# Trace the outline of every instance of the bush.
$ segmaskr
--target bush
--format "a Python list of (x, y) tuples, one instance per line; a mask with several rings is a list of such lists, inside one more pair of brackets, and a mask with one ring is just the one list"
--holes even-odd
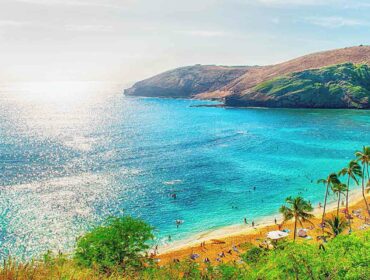
[(124, 216), (117, 218), (111, 218), (107, 220), (106, 224), (95, 228), (90, 232), (81, 237), (77, 242), (74, 258), (79, 265), (90, 267), (95, 266), (102, 270), (108, 270), (120, 268), (125, 270), (129, 267), (136, 268), (142, 267), (144, 259), (143, 252), (149, 248), (147, 242), (154, 237), (152, 233), (153, 228), (141, 220), (133, 218), (129, 216)]
[(265, 255), (266, 254), (265, 250), (259, 247), (252, 247), (252, 248), (247, 251), (247, 252), (242, 255), (243, 260), (248, 263), (255, 263), (259, 261), (261, 257)]
[(363, 236), (351, 235), (345, 235), (339, 236), (329, 242), (325, 246), (325, 250), (321, 250), (317, 244), (301, 243), (302, 244), (293, 243), (289, 243), (282, 249), (268, 251), (264, 258), (255, 263), (251, 264), (254, 275), (250, 279), (347, 279), (367, 279), (370, 274), (370, 244), (368, 240), (370, 232), (366, 232)]

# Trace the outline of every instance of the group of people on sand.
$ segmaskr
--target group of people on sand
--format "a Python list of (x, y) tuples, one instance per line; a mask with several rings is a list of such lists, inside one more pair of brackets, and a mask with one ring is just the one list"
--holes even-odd
[[(241, 253), (235, 245), (232, 245), (231, 249), (225, 252), (226, 251), (221, 251), (221, 252), (217, 254), (217, 258), (215, 260), (218, 262), (222, 262), (222, 259), (226, 257), (227, 255), (225, 254), (233, 255), (233, 251), (234, 252), (238, 254)], [(198, 254), (194, 254), (194, 253), (190, 255), (190, 258), (193, 260), (201, 256)], [(208, 256), (204, 258), (204, 263), (208, 264), (212, 262), (211, 261)], [(205, 247), (206, 242), (201, 242), (201, 247)]]

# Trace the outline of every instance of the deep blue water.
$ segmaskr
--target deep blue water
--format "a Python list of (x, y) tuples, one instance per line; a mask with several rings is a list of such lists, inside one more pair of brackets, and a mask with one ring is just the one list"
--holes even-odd
[[(315, 181), (332, 171), (336, 171), (352, 158), (355, 150), (370, 142), (370, 111), (335, 110), (249, 109), (229, 109), (191, 106), (205, 103), (200, 101), (139, 98), (126, 98), (118, 85), (94, 83), (73, 83), (53, 84), (38, 84), (0, 85), (0, 256), (11, 254), (23, 257), (35, 256), (48, 249), (67, 250), (72, 247), (77, 236), (109, 215), (117, 215), (123, 212), (142, 218), (156, 227), (157, 242), (162, 242), (169, 234), (175, 240), (215, 227), (241, 223), (244, 217), (255, 220), (275, 214), (287, 195), (300, 194), (315, 203), (322, 199), (324, 188)], [(175, 219), (185, 220), (177, 230)], [(177, 199), (170, 198), (172, 193), (177, 193)]]

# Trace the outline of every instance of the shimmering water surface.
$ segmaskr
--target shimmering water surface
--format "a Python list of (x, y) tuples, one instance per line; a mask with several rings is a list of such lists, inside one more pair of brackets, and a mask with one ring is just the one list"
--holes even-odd
[[(25, 257), (35, 256), (48, 249), (68, 250), (72, 247), (77, 236), (106, 217), (124, 212), (140, 217), (156, 227), (157, 242), (163, 242), (169, 234), (174, 241), (208, 229), (242, 222), (244, 217), (256, 220), (275, 213), (287, 195), (301, 194), (315, 203), (322, 199), (323, 188), (315, 183), (317, 179), (342, 167), (363, 144), (370, 144), (370, 112), (345, 110), (228, 109), (191, 106), (205, 103), (200, 101), (136, 98), (123, 97), (121, 86), (104, 83), (29, 83), (24, 84), (0, 85), (0, 257), (9, 254)], [(177, 230), (175, 223), (176, 218), (185, 221)], [(177, 193), (177, 199), (170, 198), (173, 193)]]

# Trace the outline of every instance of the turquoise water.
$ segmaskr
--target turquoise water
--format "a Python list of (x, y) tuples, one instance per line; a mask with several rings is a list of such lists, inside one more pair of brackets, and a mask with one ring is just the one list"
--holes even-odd
[[(11, 254), (26, 258), (37, 255), (48, 249), (68, 250), (72, 248), (77, 236), (106, 217), (124, 212), (144, 219), (156, 228), (156, 242), (164, 242), (169, 234), (174, 241), (214, 227), (241, 223), (244, 218), (257, 220), (275, 214), (287, 195), (300, 194), (315, 203), (322, 199), (323, 188), (315, 183), (318, 178), (338, 169), (351, 159), (355, 150), (370, 142), (370, 115), (369, 111), (335, 110), (232, 109), (190, 106), (205, 103), (200, 101), (124, 97), (120, 85), (97, 83), (31, 83), (31, 84), (0, 85), (0, 256)], [(177, 230), (175, 223), (176, 218), (185, 221)], [(177, 200), (170, 196), (177, 193)]]

